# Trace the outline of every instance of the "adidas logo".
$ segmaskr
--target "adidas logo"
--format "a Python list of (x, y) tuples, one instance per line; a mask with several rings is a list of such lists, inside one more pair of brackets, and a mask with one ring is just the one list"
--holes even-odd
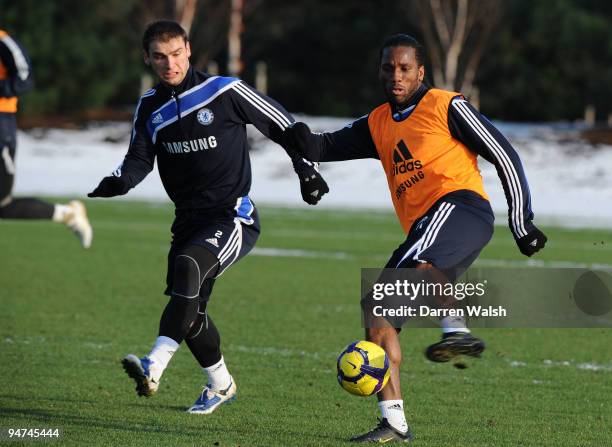
[(216, 238), (208, 238), (210, 239), (206, 239), (206, 243), (207, 242), (214, 246), (218, 248), (219, 247), (218, 243), (218, 239)]
[(393, 160), (395, 164), (405, 161), (413, 159), (413, 157), (410, 152), (403, 140), (400, 140), (397, 145), (397, 146), (394, 150)]
[(319, 190), (314, 190), (316, 191), (311, 192), (311, 195), (316, 198), (318, 196), (319, 192)]
[(394, 165), (392, 169), (392, 175), (404, 174), (413, 171), (422, 169), (422, 164), (421, 160), (415, 159), (402, 139), (397, 144), (397, 145), (393, 152), (393, 159)]
[(535, 239), (528, 245), (535, 247), (537, 246), (537, 239)]
[(424, 216), (419, 222), (417, 229), (421, 229), (429, 217), (430, 216)]
[(160, 114), (162, 113), (158, 113), (152, 120), (153, 125), (154, 124), (158, 124), (163, 122), (164, 120), (162, 115)]
[(390, 410), (402, 410), (402, 408), (400, 404), (395, 404), (389, 407), (387, 408)]

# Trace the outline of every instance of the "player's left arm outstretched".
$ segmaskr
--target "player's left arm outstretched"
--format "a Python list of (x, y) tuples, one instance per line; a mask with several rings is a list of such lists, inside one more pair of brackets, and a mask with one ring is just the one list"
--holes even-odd
[(240, 122), (253, 124), (259, 131), (272, 140), (283, 147), (291, 159), (293, 164), (294, 170), (299, 177), (301, 194), (304, 201), (311, 205), (315, 205), (319, 202), (323, 195), (329, 192), (328, 186), (318, 170), (318, 164), (302, 156), (289, 145), (285, 144), (284, 132), (295, 120), (279, 103), (255, 90), (242, 81), (232, 85), (228, 95), (230, 99), (230, 113), (234, 119)]
[(461, 96), (453, 98), (449, 107), (449, 128), (452, 135), (472, 150), (494, 165), (502, 183), (509, 210), (509, 225), (521, 253), (530, 257), (544, 247), (547, 240), (546, 236), (533, 223), (534, 215), (531, 207), (530, 192), (521, 161), (517, 153), (508, 141), (491, 122), (482, 115)]

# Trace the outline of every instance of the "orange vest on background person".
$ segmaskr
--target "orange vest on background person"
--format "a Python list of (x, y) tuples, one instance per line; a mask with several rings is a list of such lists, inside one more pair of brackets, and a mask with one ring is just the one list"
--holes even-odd
[(370, 132), (386, 175), (396, 213), (405, 232), (408, 233), (416, 219), (424, 215), (435, 202), (448, 193), (459, 190), (472, 190), (487, 200), (490, 200), (484, 190), (483, 182), (477, 162), (477, 155), (451, 135), (448, 125), (448, 109), (452, 98), (461, 94), (437, 89), (430, 89), (418, 103), (410, 115), (402, 121), (394, 121), (389, 103), (383, 104), (371, 112), (368, 118)]
[[(18, 100), (17, 97), (0, 97), (0, 113), (17, 113), (17, 104)], [(5, 80), (9, 78), (9, 75), (6, 67), (0, 58), (0, 80)], [(9, 34), (4, 31), (0, 29), (0, 39), (2, 39)]]

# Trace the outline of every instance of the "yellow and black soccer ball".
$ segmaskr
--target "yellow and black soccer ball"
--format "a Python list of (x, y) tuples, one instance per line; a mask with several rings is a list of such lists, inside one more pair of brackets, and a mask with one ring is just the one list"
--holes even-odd
[(348, 345), (339, 356), (337, 360), (337, 376), (339, 384), (347, 391), (352, 394), (360, 396), (369, 396), (378, 393), (388, 382), (390, 375), (390, 369), (389, 360), (384, 349), (374, 343), (366, 341), (357, 341)]

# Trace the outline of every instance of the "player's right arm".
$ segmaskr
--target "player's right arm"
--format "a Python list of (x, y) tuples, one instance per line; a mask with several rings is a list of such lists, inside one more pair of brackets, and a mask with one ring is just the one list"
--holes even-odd
[(154, 146), (146, 126), (146, 121), (150, 115), (144, 111), (143, 102), (147, 96), (152, 96), (154, 91), (151, 93), (147, 92), (141, 98), (136, 108), (131, 136), (130, 144), (126, 155), (121, 165), (110, 176), (103, 178), (98, 187), (88, 194), (89, 197), (112, 197), (125, 194), (143, 180), (154, 167), (155, 155)]
[(343, 128), (334, 132), (320, 133), (313, 133), (305, 123), (297, 122), (285, 130), (286, 143), (294, 148), (307, 159), (318, 162), (338, 161), (368, 158), (379, 158), (378, 154), (370, 133), (368, 122), (368, 116), (366, 115), (354, 121)]

